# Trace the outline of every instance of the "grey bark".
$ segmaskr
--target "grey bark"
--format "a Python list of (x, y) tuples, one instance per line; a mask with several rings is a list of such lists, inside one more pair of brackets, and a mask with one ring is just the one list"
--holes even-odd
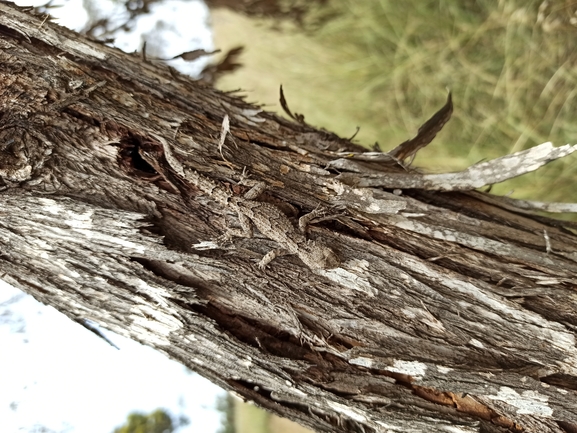
[[(418, 187), (400, 190), (386, 184), (386, 175), (405, 173), (397, 161), (355, 157), (362, 149), (330, 133), (279, 118), (231, 94), (219, 92), (163, 67), (85, 39), (5, 2), (0, 2), (0, 203), (0, 278), (78, 321), (88, 320), (157, 349), (220, 385), (269, 410), (320, 431), (405, 432), (577, 432), (577, 351), (575, 343), (577, 295), (577, 239), (574, 224), (531, 214), (540, 204), (507, 200), (474, 191), (438, 191), (413, 170)], [(232, 194), (241, 195), (247, 189), (238, 182), (245, 166), (253, 179), (269, 185), (264, 200), (298, 217), (317, 208), (339, 206), (340, 217), (310, 226), (307, 238), (328, 245), (341, 259), (337, 269), (311, 269), (295, 255), (278, 257), (262, 271), (256, 263), (278, 244), (262, 234), (224, 244), (215, 241), (239, 221), (234, 211), (176, 173), (175, 161), (190, 172), (201, 174)], [(349, 183), (338, 179), (348, 167), (330, 165), (350, 153)], [(541, 162), (560, 155), (546, 145), (538, 153)], [(358, 167), (364, 167), (379, 184), (365, 186)], [(462, 173), (453, 178), (461, 190), (466, 179)], [(514, 175), (520, 168), (495, 164)], [(223, 137), (225, 116), (231, 121)]]

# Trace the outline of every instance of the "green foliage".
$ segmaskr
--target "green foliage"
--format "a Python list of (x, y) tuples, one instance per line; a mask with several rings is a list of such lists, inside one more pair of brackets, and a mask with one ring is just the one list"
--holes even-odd
[[(452, 91), (455, 107), (453, 118), (432, 145), (421, 152), (418, 164), (441, 169), (461, 169), (484, 158), (492, 158), (550, 141), (558, 145), (577, 142), (577, 123), (574, 118), (577, 107), (577, 52), (574, 48), (577, 30), (574, 24), (576, 5), (568, 0), (545, 2), (541, 0), (408, 0), (401, 2), (386, 0), (333, 0), (332, 5), (339, 13), (339, 18), (326, 24), (318, 39), (327, 49), (337, 52), (342, 63), (325, 71), (327, 78), (345, 83), (350, 87), (339, 95), (355, 106), (358, 124), (362, 127), (379, 123), (377, 139), (386, 151), (411, 136), (426, 119), (442, 106), (447, 88)], [(575, 156), (555, 163), (540, 172), (542, 189), (536, 192), (530, 184), (536, 177), (528, 176), (501, 187), (501, 193), (516, 187), (517, 196), (530, 196), (562, 201), (577, 200), (577, 192), (569, 185), (556, 180), (563, 171), (565, 179), (576, 176)]]
[(126, 424), (114, 430), (114, 433), (172, 433), (175, 429), (171, 418), (167, 413), (167, 412), (161, 409), (157, 409), (149, 414), (148, 415), (136, 412), (130, 413), (127, 418)]
[(221, 426), (218, 431), (218, 433), (235, 433), (234, 401), (232, 395), (228, 393), (222, 394), (217, 397), (216, 406), (216, 410), (221, 413)]

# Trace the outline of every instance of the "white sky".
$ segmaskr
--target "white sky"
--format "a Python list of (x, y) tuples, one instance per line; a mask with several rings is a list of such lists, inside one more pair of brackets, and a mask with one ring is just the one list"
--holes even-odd
[[(213, 50), (212, 32), (209, 26), (209, 11), (203, 2), (198, 0), (162, 0), (158, 3), (153, 3), (150, 8), (151, 13), (139, 16), (135, 23), (131, 23), (132, 28), (131, 32), (119, 32), (115, 37), (114, 46), (128, 52), (140, 51), (145, 40), (147, 43), (147, 52), (156, 47), (163, 50), (159, 57), (170, 58), (185, 52), (200, 48), (208, 50)], [(88, 5), (98, 17), (108, 17), (112, 23), (122, 23), (126, 21), (127, 14), (121, 0), (54, 0), (54, 5), (64, 5), (60, 7), (50, 9), (51, 15), (56, 18), (57, 23), (77, 31), (82, 30), (88, 21), (88, 15), (83, 4)], [(192, 75), (198, 74), (208, 59), (203, 58), (193, 62), (186, 62), (181, 59), (172, 60), (167, 63), (183, 72)], [(15, 0), (20, 6), (31, 5), (36, 6), (45, 4), (48, 0)]]
[[(0, 308), (0, 432), (5, 433), (34, 431), (34, 426), (43, 426), (56, 431), (91, 433), (111, 432), (113, 428), (123, 424), (129, 412), (137, 410), (147, 413), (162, 407), (175, 415), (185, 414), (191, 420), (191, 424), (179, 432), (212, 433), (221, 425), (219, 415), (214, 409), (215, 398), (222, 390), (197, 374), (187, 372), (184, 367), (147, 347), (109, 332), (104, 333), (120, 350), (115, 349), (100, 338), (52, 308), (40, 304), (30, 296), (26, 295), (17, 302)], [(0, 281), (0, 305), (21, 292)]]
[[(184, 433), (214, 433), (220, 425), (219, 415), (214, 409), (216, 396), (224, 391), (194, 373), (188, 373), (184, 367), (147, 347), (108, 332), (105, 334), (122, 350), (117, 350), (89, 331), (50, 307), (43, 306), (27, 295), (5, 307), (1, 304), (21, 292), (0, 281), (0, 431), (4, 433), (39, 431), (40, 425), (58, 432), (106, 433), (123, 424), (131, 411), (150, 412), (158, 408), (164, 408), (174, 415), (186, 415), (192, 423), (178, 431)], [(207, 25), (208, 11), (202, 2), (169, 0), (152, 6), (152, 13), (139, 19), (132, 33), (118, 35), (115, 44), (127, 52), (140, 50), (143, 40), (162, 49), (164, 57), (170, 57), (199, 48), (212, 49), (212, 33)], [(64, 7), (53, 9), (51, 14), (59, 18), (58, 23), (79, 30), (84, 26), (88, 18), (80, 0), (60, 0)], [(120, 17), (121, 10), (112, 0), (93, 0), (93, 4), (105, 14)], [(196, 62), (173, 61), (169, 63), (185, 73), (197, 74), (207, 59)], [(46, 1), (19, 0), (18, 5), (43, 5)]]

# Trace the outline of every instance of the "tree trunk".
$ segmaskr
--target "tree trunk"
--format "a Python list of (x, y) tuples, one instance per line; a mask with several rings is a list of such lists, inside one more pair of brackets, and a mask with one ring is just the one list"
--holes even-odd
[[(538, 204), (508, 200), (471, 190), (486, 182), (531, 170), (576, 148), (543, 146), (453, 175), (424, 175), (403, 167), (400, 159), (417, 151), (425, 134), (390, 154), (368, 153), (335, 135), (267, 113), (235, 96), (205, 87), (167, 68), (88, 40), (0, 0), (0, 173), (2, 180), (0, 230), (0, 278), (78, 321), (88, 320), (153, 347), (218, 384), (271, 411), (319, 431), (404, 432), (577, 432), (577, 313), (577, 241), (574, 224), (530, 214)], [(276, 258), (263, 270), (255, 264), (269, 251), (289, 243), (276, 240), (274, 221), (269, 232), (249, 215), (261, 233), (224, 243), (218, 239), (238, 222), (239, 197), (249, 189), (239, 182), (244, 167), (253, 181), (264, 181), (269, 189), (256, 203), (268, 202), (296, 217), (316, 209), (335, 209), (335, 219), (321, 219), (307, 231), (307, 245), (327, 245), (341, 262), (338, 266), (314, 266), (302, 260), (302, 242), (296, 254)], [(217, 188), (213, 195), (194, 181), (195, 174)], [(297, 234), (296, 226), (285, 228), (291, 237)], [(217, 200), (224, 193), (232, 201)]]

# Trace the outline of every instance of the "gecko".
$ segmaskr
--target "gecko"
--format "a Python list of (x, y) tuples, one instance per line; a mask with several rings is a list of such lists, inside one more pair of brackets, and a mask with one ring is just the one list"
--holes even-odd
[(184, 169), (183, 173), (186, 180), (202, 191), (236, 212), (242, 229), (230, 229), (222, 238), (242, 237), (253, 238), (253, 227), (257, 228), (259, 232), (269, 239), (278, 243), (280, 247), (269, 252), (258, 263), (259, 269), (265, 269), (268, 264), (278, 256), (289, 254), (297, 255), (303, 263), (313, 270), (331, 269), (339, 266), (340, 260), (332, 249), (316, 241), (307, 239), (306, 228), (309, 222), (323, 213), (318, 210), (314, 210), (300, 218), (297, 229), (289, 219), (277, 206), (255, 200), (266, 190), (266, 183), (257, 181), (243, 197), (235, 196), (210, 179), (191, 169)]
[[(164, 138), (156, 134), (151, 134), (156, 138), (163, 148), (162, 156), (170, 170), (163, 170), (164, 164), (159, 163), (155, 157), (148, 152), (141, 149), (139, 153), (148, 162), (170, 183), (175, 174), (198, 189), (237, 213), (241, 229), (230, 229), (221, 239), (229, 239), (236, 237), (253, 238), (253, 226), (257, 228), (265, 237), (278, 243), (280, 247), (269, 252), (258, 263), (259, 268), (265, 269), (268, 264), (278, 256), (289, 254), (297, 255), (303, 263), (313, 270), (333, 269), (339, 267), (340, 261), (336, 253), (330, 248), (321, 243), (307, 238), (305, 229), (312, 219), (322, 215), (322, 212), (316, 209), (300, 218), (297, 230), (290, 220), (277, 206), (255, 200), (266, 190), (266, 183), (257, 181), (243, 197), (235, 196), (220, 184), (190, 168), (184, 167), (172, 153), (170, 146)], [(178, 189), (179, 181), (171, 183)], [(244, 171), (241, 179), (246, 179)]]

